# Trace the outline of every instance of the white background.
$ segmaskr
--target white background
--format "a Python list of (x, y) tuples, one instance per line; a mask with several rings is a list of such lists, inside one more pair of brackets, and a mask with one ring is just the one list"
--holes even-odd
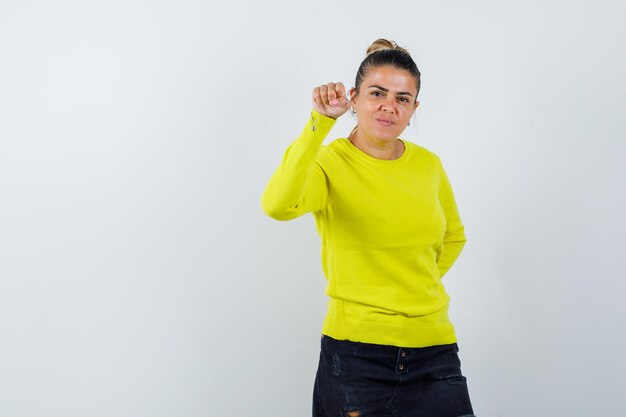
[[(444, 280), (452, 299), (451, 312), (476, 414), (502, 417), (625, 416), (626, 277), (624, 272), (626, 109), (624, 1), (347, 1), (285, 2), (111, 1), (0, 1), (0, 417), (308, 416), (319, 349), (319, 334), (326, 304), (319, 243), (311, 216), (284, 223), (269, 220), (260, 209), (259, 197), (286, 147), (299, 134), (309, 114), (311, 89), (332, 80), (351, 86), (367, 46), (380, 36), (394, 40), (411, 51), (422, 73), (421, 109), (403, 137), (439, 154), (452, 182), (468, 238), (464, 252)], [(327, 141), (347, 134), (354, 122), (347, 114), (335, 127)]]

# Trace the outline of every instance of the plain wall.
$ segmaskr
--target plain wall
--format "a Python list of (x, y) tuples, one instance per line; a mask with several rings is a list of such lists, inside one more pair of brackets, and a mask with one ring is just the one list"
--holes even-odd
[[(297, 137), (309, 116), (312, 87), (334, 80), (351, 86), (368, 44), (383, 36), (409, 49), (422, 72), (421, 108), (403, 137), (439, 154), (450, 177), (469, 242), (444, 281), (452, 298), (451, 315), (459, 336), (460, 355), (478, 417), (626, 416), (623, 346), (626, 342), (626, 278), (624, 273), (626, 114), (624, 1), (539, 1), (281, 2), (129, 1), (0, 1), (0, 417), (310, 416), (312, 386), (319, 352), (319, 336), (326, 305), (319, 242), (311, 215), (284, 224), (267, 218), (260, 208), (260, 195), (290, 142)], [(347, 114), (336, 124), (327, 141), (348, 134), (355, 121)]]

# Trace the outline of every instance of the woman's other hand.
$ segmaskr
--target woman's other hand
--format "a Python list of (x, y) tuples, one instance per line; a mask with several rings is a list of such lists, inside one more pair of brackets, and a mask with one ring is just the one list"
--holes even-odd
[(317, 87), (313, 90), (312, 97), (313, 107), (319, 114), (336, 119), (345, 113), (350, 108), (351, 103), (347, 96), (345, 86), (341, 83), (331, 83), (333, 82)]

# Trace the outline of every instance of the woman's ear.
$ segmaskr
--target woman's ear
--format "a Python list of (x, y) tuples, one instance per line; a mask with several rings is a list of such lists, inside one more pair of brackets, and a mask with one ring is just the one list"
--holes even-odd
[(416, 101), (414, 105), (414, 112), (418, 107), (420, 103), (419, 102), (419, 101)]
[(355, 100), (357, 91), (354, 87), (349, 90), (350, 100), (352, 104), (355, 104)]

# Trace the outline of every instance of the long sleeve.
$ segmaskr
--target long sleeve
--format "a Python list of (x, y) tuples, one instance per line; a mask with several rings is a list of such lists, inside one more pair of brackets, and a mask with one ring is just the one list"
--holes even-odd
[(277, 220), (289, 220), (300, 216), (308, 212), (314, 212), (320, 210), (325, 206), (329, 193), (326, 177), (321, 167), (315, 160), (325, 138), (336, 121), (312, 110), (311, 116), (301, 134), (287, 149), (281, 163), (271, 178), (261, 198), (262, 208), (269, 216)]
[(451, 185), (447, 175), (443, 167), (440, 162), (440, 175), (439, 196), (446, 220), (446, 229), (443, 242), (443, 253), (437, 263), (438, 268), (440, 272), (440, 276), (443, 277), (458, 258), (466, 242), (464, 227), (461, 220), (455, 200)]

